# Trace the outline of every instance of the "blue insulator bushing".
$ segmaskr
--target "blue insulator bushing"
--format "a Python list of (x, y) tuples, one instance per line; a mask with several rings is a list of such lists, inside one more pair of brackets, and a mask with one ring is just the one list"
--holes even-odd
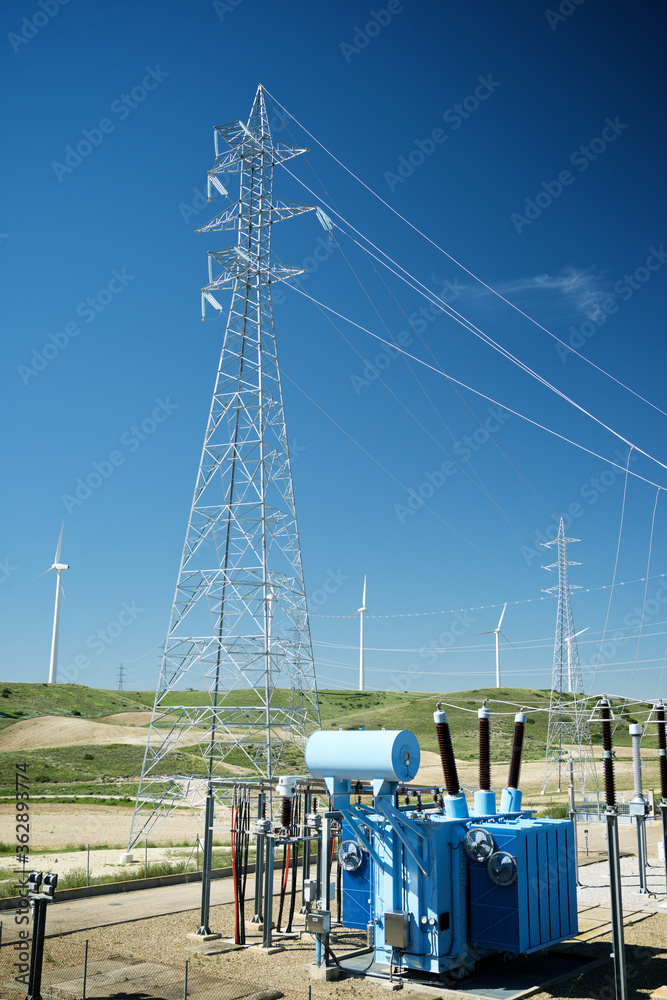
[(482, 789), (474, 792), (474, 808), (476, 816), (488, 815), (492, 815), (496, 813), (496, 796), (494, 792), (490, 790), (484, 790)]
[(467, 802), (464, 792), (456, 795), (447, 795), (444, 800), (445, 806), (445, 812), (448, 819), (460, 819), (469, 817)]
[(416, 776), (420, 762), (420, 749), (416, 736), (408, 730), (396, 731), (347, 731), (319, 731), (312, 734), (308, 740), (305, 752), (305, 763), (310, 773), (317, 778), (333, 777), (343, 780), (371, 780), (375, 778), (396, 782), (410, 781)]
[(499, 811), (501, 813), (517, 812), (521, 810), (522, 796), (521, 790), (514, 788), (507, 787), (502, 790)]

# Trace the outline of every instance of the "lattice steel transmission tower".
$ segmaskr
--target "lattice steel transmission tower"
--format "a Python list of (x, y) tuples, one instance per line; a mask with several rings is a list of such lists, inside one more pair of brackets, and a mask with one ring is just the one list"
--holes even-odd
[[(209, 281), (202, 291), (202, 319), (208, 306), (222, 313), (216, 294), (231, 286), (231, 302), (166, 641), (129, 844), (130, 848), (176, 805), (192, 798), (193, 774), (162, 779), (164, 757), (184, 739), (198, 744), (205, 762), (204, 782), (210, 787), (222, 761), (240, 764), (271, 780), (276, 773), (285, 745), (300, 742), (321, 726), (271, 301), (271, 284), (304, 272), (281, 265), (270, 256), (272, 223), (309, 211), (313, 207), (271, 198), (274, 165), (307, 151), (272, 140), (263, 92), (259, 86), (247, 125), (237, 122), (214, 128), (216, 163), (208, 175), (209, 188), (228, 196), (219, 176), (240, 173), (240, 199), (197, 232), (236, 232), (236, 245), (209, 253)], [(205, 705), (181, 704), (175, 692), (203, 681), (208, 694)]]
[(558, 561), (543, 568), (558, 570), (558, 585), (544, 592), (558, 594), (558, 601), (550, 702), (544, 783), (542, 793), (546, 791), (550, 778), (557, 772), (559, 792), (561, 790), (563, 765), (572, 757), (574, 774), (583, 795), (588, 779), (588, 789), (598, 794), (598, 785), (588, 720), (589, 716), (584, 690), (576, 637), (579, 633), (575, 632), (569, 591), (580, 587), (569, 583), (569, 567), (581, 564), (568, 559), (568, 544), (579, 540), (566, 537), (564, 522), (561, 517), (557, 539), (551, 542), (541, 543), (546, 547), (557, 545)]

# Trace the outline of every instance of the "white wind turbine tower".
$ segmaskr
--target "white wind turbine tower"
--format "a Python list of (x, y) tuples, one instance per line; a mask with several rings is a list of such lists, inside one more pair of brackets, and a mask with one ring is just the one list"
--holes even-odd
[(501, 627), (504, 615), (508, 604), (506, 602), (502, 610), (497, 627), (494, 629), (474, 634), (476, 635), (495, 634), (496, 672), (496, 688), (500, 688), (499, 644), (499, 638), (501, 634), (507, 643), (514, 649), (514, 648), (505, 635), (501, 631)]
[(55, 683), (57, 678), (57, 663), (60, 605), (60, 601), (62, 593), (62, 589), (61, 576), (62, 572), (69, 569), (69, 565), (59, 562), (61, 549), (64, 525), (63, 521), (56, 551), (53, 565), (46, 570), (39, 576), (44, 575), (52, 570), (56, 570), (56, 591), (53, 628), (49, 672), (49, 679), (48, 683)]
[(364, 576), (362, 603), (360, 608), (351, 615), (344, 617), (341, 621), (350, 619), (358, 614), (360, 618), (360, 643), (359, 666), (359, 691), (364, 691), (364, 617), (368, 612), (366, 606), (366, 576)]

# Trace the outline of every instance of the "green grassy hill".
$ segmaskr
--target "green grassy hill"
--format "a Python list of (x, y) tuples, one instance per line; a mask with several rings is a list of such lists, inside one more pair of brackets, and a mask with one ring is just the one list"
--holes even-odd
[[(491, 734), (494, 762), (509, 759), (515, 714), (520, 707), (548, 709), (550, 692), (538, 689), (486, 688), (440, 695), (428, 693), (323, 690), (318, 693), (323, 729), (411, 729), (417, 737), (423, 751), (438, 752), (432, 715), (440, 698), (447, 710), (455, 753), (458, 759), (473, 761), (477, 756), (477, 710), (486, 699), (491, 712)], [(122, 744), (53, 747), (3, 753), (0, 733), (0, 794), (11, 794), (17, 761), (28, 760), (34, 795), (40, 787), (44, 792), (114, 794), (132, 797), (144, 755), (144, 747)], [(93, 720), (119, 713), (151, 710), (154, 692), (108, 691), (70, 684), (0, 683), (0, 730), (18, 721), (45, 716), (61, 716)], [(524, 747), (525, 760), (538, 759), (544, 756), (549, 718), (545, 711), (529, 712)], [(164, 763), (164, 774), (205, 773), (205, 763), (197, 747), (185, 747), (166, 756)], [(210, 694), (200, 691), (173, 692), (166, 700), (167, 705), (210, 705)], [(282, 760), (288, 770), (304, 771), (302, 751), (290, 746)], [(233, 691), (228, 697), (227, 704), (257, 704), (247, 691)], [(615, 738), (617, 745), (630, 745), (626, 724), (619, 726)], [(287, 704), (288, 691), (277, 689), (274, 703)], [(599, 743), (599, 727), (591, 726), (594, 743)], [(230, 758), (230, 764), (243, 764), (241, 756)], [(636, 721), (632, 716), (625, 714), (622, 722)]]

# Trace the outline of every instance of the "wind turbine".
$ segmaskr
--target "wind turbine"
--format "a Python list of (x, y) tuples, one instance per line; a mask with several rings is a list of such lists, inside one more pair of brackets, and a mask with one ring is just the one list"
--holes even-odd
[(505, 635), (501, 631), (501, 627), (504, 615), (507, 607), (507, 603), (504, 604), (497, 627), (494, 629), (479, 633), (473, 634), (476, 635), (495, 634), (496, 668), (496, 688), (500, 688), (499, 646), (499, 636), (502, 635), (503, 637), (514, 650), (514, 648)]
[(53, 565), (43, 572), (40, 576), (55, 569), (57, 580), (51, 650), (49, 673), (49, 679), (48, 683), (55, 683), (57, 676), (57, 660), (60, 610), (60, 600), (62, 592), (61, 576), (62, 572), (70, 568), (68, 564), (59, 562), (61, 549), (64, 525), (63, 521), (56, 551)]
[(575, 638), (589, 629), (591, 627), (586, 627), (573, 635), (565, 637), (565, 640), (567, 644), (568, 652), (568, 693), (572, 693), (572, 676), (573, 672), (572, 655), (572, 643)]
[(360, 646), (359, 669), (359, 691), (364, 691), (364, 617), (368, 612), (366, 606), (366, 576), (364, 576), (362, 603), (361, 607), (351, 615), (344, 617), (341, 621), (350, 619), (358, 614), (360, 617)]

